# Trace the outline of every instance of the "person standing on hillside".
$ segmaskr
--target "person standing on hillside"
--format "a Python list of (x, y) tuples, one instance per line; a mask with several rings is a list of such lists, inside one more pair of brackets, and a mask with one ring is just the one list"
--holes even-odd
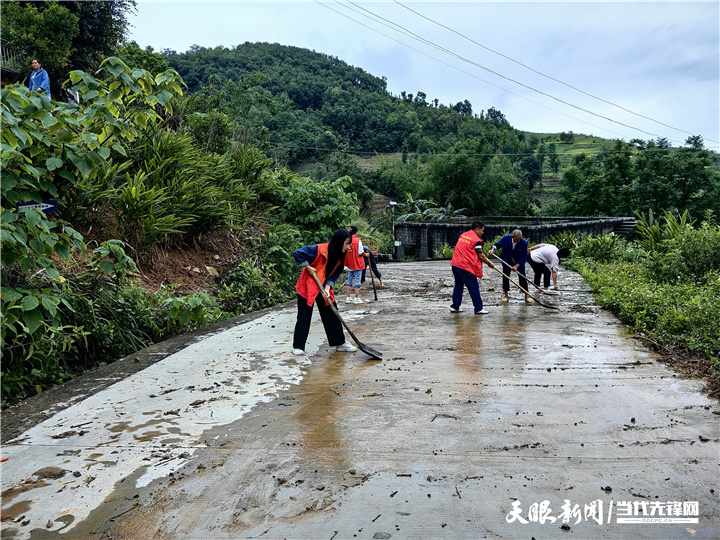
[(528, 261), (534, 271), (534, 284), (539, 287), (541, 278), (544, 278), (544, 288), (546, 291), (549, 287), (551, 274), (553, 279), (554, 290), (558, 290), (557, 279), (560, 259), (570, 255), (570, 250), (567, 248), (558, 249), (555, 245), (542, 243), (534, 246), (528, 249)]
[[(313, 307), (313, 303), (317, 303), (321, 318), (329, 344), (338, 352), (354, 352), (358, 349), (346, 341), (341, 322), (327, 302), (332, 302), (336, 306), (333, 288), (336, 280), (342, 272), (344, 255), (350, 245), (350, 234), (346, 229), (339, 229), (328, 243), (306, 246), (294, 251), (293, 256), (296, 263), (302, 270), (295, 287), (298, 292), (298, 311), (293, 340), (293, 355), (303, 355), (310, 327)], [(323, 284), (323, 290), (319, 286), (315, 277)]]
[[(347, 228), (351, 237), (351, 242), (350, 247), (345, 255), (345, 259), (344, 264), (347, 269), (348, 279), (346, 286), (346, 303), (352, 303), (359, 304), (364, 303), (360, 297), (360, 289), (362, 272), (365, 268), (365, 260), (363, 256), (364, 252), (361, 240), (357, 235), (358, 229), (354, 225)], [(355, 294), (354, 301), (351, 297), (351, 289), (354, 288)]]
[[(527, 290), (528, 285), (525, 277), (525, 264), (528, 252), (527, 241), (522, 237), (522, 233), (519, 229), (515, 229), (511, 234), (506, 234), (490, 248), (489, 255), (493, 254), (497, 248), (501, 248), (502, 250), (499, 256), (503, 263), (503, 273), (509, 276), (513, 270), (519, 273), (520, 285), (523, 289)], [(509, 302), (509, 281), (508, 277), (503, 276), (502, 287), (504, 294), (503, 303)], [(529, 294), (525, 292), (525, 302), (532, 303), (533, 301)]]
[(49, 99), (51, 99), (49, 76), (37, 59), (33, 59), (31, 63), (33, 71), (29, 74), (29, 90), (37, 92), (44, 95)]
[(486, 314), (489, 312), (484, 309), (482, 299), (480, 294), (478, 278), (483, 278), (483, 262), (493, 269), (493, 263), (487, 259), (483, 252), (483, 243), (482, 236), (485, 226), (482, 222), (473, 222), (470, 230), (460, 235), (451, 260), (451, 267), (455, 281), (453, 293), (453, 301), (450, 307), (450, 313), (459, 313), (464, 289), (467, 288), (473, 303), (475, 314)]

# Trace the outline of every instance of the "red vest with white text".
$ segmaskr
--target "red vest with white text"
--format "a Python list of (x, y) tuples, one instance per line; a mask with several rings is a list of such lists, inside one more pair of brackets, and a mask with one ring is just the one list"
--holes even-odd
[(344, 265), (351, 270), (363, 270), (365, 267), (365, 261), (363, 255), (358, 255), (360, 237), (353, 235), (350, 247), (346, 253)]
[(483, 268), (482, 263), (479, 259), (475, 247), (478, 241), (482, 242), (482, 239), (472, 230), (461, 235), (456, 245), (453, 256), (451, 260), (451, 265), (462, 269), (472, 273), (480, 279), (483, 275)]
[[(307, 305), (311, 306), (315, 300), (320, 290), (319, 286), (313, 277), (303, 268), (296, 284), (296, 289), (300, 295), (307, 300)], [(324, 283), (326, 276), (326, 268), (328, 243), (317, 244), (318, 249), (318, 253), (314, 261), (310, 264), (317, 272), (320, 282)], [(331, 287), (330, 294), (330, 298), (333, 303), (335, 298), (333, 289)]]

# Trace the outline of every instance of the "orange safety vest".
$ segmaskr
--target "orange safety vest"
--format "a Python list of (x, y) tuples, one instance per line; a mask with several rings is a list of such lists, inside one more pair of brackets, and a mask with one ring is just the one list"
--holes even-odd
[[(301, 296), (307, 300), (307, 305), (311, 307), (321, 289), (315, 280), (303, 267), (295, 288)], [(310, 264), (317, 272), (320, 282), (324, 283), (326, 277), (325, 273), (327, 261), (328, 242), (323, 244), (317, 244), (318, 249), (318, 253), (314, 261)], [(333, 289), (331, 287), (330, 294), (330, 298), (333, 303), (335, 298)]]
[(351, 244), (345, 256), (345, 266), (351, 270), (361, 270), (365, 269), (365, 261), (363, 256), (358, 254), (359, 244), (360, 238), (353, 234)]
[(475, 247), (478, 241), (482, 242), (482, 240), (473, 230), (469, 230), (461, 235), (456, 245), (451, 261), (451, 265), (470, 272), (479, 278), (483, 277), (483, 267), (482, 262), (478, 257)]

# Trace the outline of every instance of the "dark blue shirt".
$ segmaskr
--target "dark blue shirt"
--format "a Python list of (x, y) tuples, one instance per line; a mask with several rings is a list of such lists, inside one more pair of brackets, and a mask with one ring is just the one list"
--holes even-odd
[[(301, 269), (305, 266), (309, 266), (317, 257), (318, 253), (318, 245), (309, 245), (298, 249), (293, 252), (293, 256), (296, 263)], [(323, 285), (327, 285), (334, 286), (337, 279), (343, 270), (343, 265), (339, 263), (336, 269), (330, 276), (327, 276)]]
[(513, 251), (512, 234), (505, 234), (499, 241), (494, 244), (494, 248), (502, 248), (502, 251), (499, 256), (502, 260), (508, 263), (512, 261), (513, 265), (515, 264), (524, 265), (527, 259), (527, 241), (522, 237), (516, 244)]

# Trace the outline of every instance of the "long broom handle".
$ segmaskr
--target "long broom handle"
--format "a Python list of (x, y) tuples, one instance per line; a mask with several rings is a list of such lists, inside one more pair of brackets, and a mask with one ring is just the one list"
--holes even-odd
[(316, 273), (313, 276), (320, 289), (320, 293), (322, 294), (325, 299), (326, 305), (328, 305), (350, 335), (354, 342), (360, 345), (360, 343), (353, 332), (348, 326), (342, 317), (337, 309), (326, 295), (324, 289), (324, 287)]
[[(544, 294), (554, 295), (557, 293), (552, 293), (545, 290), (536, 285), (528, 278), (522, 273), (517, 270), (515, 270), (518, 274), (526, 279), (528, 283), (532, 283), (534, 287)], [(562, 289), (558, 289), (557, 292), (569, 292), (592, 293), (592, 290), (580, 290)], [(508, 264), (492, 252), (491, 256), (501, 261), (505, 264)]]
[(548, 305), (540, 301), (517, 283), (511, 278), (504, 273), (493, 266), (492, 268), (505, 277), (515, 285), (526, 294), (532, 298), (540, 305), (547, 308), (552, 309), (559, 310), (559, 308), (555, 306)]
[(370, 271), (373, 288), (374, 296), (374, 300), (377, 301), (378, 299), (375, 283), (374, 278), (374, 273), (372, 269), (372, 265), (370, 263), (369, 265), (369, 271)]
[[(518, 270), (515, 270), (517, 273), (519, 275), (526, 279), (527, 282), (532, 284), (535, 288), (542, 292), (546, 294), (552, 294), (550, 293), (546, 293), (543, 289), (538, 286), (532, 281), (528, 279), (525, 275)], [(507, 262), (503, 260), (493, 253), (492, 252), (491, 256), (509, 266), (510, 266)]]

